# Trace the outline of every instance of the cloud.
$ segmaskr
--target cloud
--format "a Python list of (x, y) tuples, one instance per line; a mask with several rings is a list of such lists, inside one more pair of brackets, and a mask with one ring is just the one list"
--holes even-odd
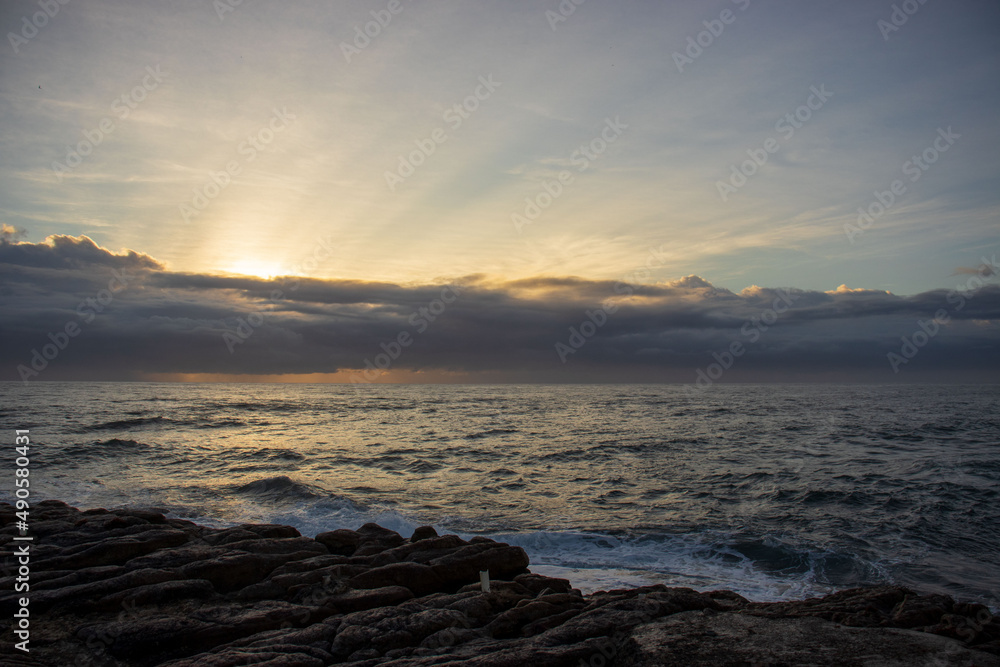
[(26, 231), (24, 229), (16, 228), (10, 225), (4, 223), (0, 225), (0, 243), (9, 243), (18, 241), (26, 235)]
[[(696, 373), (739, 342), (745, 348), (725, 380), (748, 381), (829, 379), (891, 381), (901, 378), (890, 370), (886, 356), (942, 311), (947, 315), (933, 338), (903, 370), (903, 379), (987, 380), (984, 370), (1000, 364), (1000, 288), (991, 276), (971, 278), (957, 286), (904, 297), (883, 291), (845, 288), (829, 291), (752, 286), (736, 294), (696, 275), (642, 285), (567, 276), (507, 281), (475, 274), (433, 284), (402, 285), (385, 282), (252, 277), (169, 272), (154, 258), (132, 251), (112, 253), (85, 237), (51, 237), (42, 243), (0, 243), (0, 330), (6, 343), (0, 350), (1, 377), (14, 381), (46, 345), (66, 344), (33, 379), (130, 379), (199, 374), (229, 377), (353, 373), (370, 366), (387, 365), (390, 377), (452, 377), (485, 381), (693, 381)], [(81, 330), (69, 341), (60, 336), (71, 323)]]
[(41, 243), (12, 242), (17, 234), (23, 232), (4, 225), (0, 242), (0, 262), (28, 267), (63, 269), (77, 269), (96, 266), (104, 266), (112, 268), (161, 269), (163, 265), (147, 255), (128, 250), (122, 254), (116, 254), (98, 245), (87, 236), (76, 237), (61, 235), (51, 235)]
[(995, 255), (989, 261), (984, 258), (984, 262), (977, 267), (973, 268), (967, 267), (959, 267), (954, 271), (952, 275), (978, 275), (985, 278), (998, 275), (998, 268), (1000, 268)]

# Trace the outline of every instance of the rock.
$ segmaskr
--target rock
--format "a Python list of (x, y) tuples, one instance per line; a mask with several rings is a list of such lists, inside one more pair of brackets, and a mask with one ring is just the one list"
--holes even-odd
[(420, 643), (419, 647), (425, 649), (430, 649), (436, 651), (471, 642), (480, 640), (488, 637), (487, 632), (482, 629), (475, 628), (455, 627), (448, 627), (425, 637)]
[(346, 580), (367, 570), (365, 566), (346, 564), (337, 564), (326, 567), (285, 574), (277, 574), (279, 567), (264, 581), (247, 587), (237, 594), (242, 599), (284, 598), (296, 602), (305, 602), (305, 596), (299, 594), (300, 589), (306, 588), (311, 591), (308, 604), (322, 604), (327, 597), (340, 592)]
[(162, 513), (153, 511), (137, 509), (124, 509), (122, 510), (117, 510), (114, 512), (120, 516), (129, 516), (141, 519), (142, 520), (151, 524), (166, 524), (166, 518)]
[[(39, 538), (43, 538), (64, 533), (73, 530), (74, 526), (74, 522), (62, 519), (51, 519), (53, 520), (33, 521), (30, 525), (30, 530), (31, 534)], [(16, 534), (20, 534), (20, 531), (15, 529)]]
[(479, 571), (488, 570), (492, 579), (506, 579), (525, 572), (529, 562), (526, 552), (521, 548), (494, 542), (484, 543), (472, 543), (449, 554), (432, 560), (430, 564), (444, 581), (454, 584), (463, 584), (479, 580)]
[(461, 547), (469, 544), (454, 534), (440, 537), (428, 537), (416, 543), (406, 543), (399, 546), (385, 550), (371, 556), (370, 563), (374, 566), (379, 566), (395, 562), (408, 561), (428, 563), (432, 560), (449, 554)]
[(246, 665), (253, 665), (263, 667), (324, 667), (328, 662), (323, 656), (332, 659), (330, 655), (317, 649), (300, 649), (290, 653), (286, 647), (277, 646), (275, 650), (233, 650), (220, 653), (200, 656), (196, 658), (184, 659), (168, 663), (163, 667), (242, 667)]
[(878, 587), (849, 589), (819, 598), (813, 598), (801, 601), (772, 603), (751, 603), (746, 608), (747, 612), (771, 617), (790, 616), (814, 616), (846, 625), (857, 627), (877, 627), (891, 618), (892, 611), (908, 597), (917, 595), (912, 591), (904, 588), (889, 586), (876, 586)]
[(75, 527), (86, 531), (106, 534), (117, 529), (140, 525), (148, 525), (148, 522), (140, 518), (131, 516), (121, 516), (108, 512), (101, 514), (90, 515), (88, 512), (84, 512), (85, 516), (77, 520)]
[(239, 527), (254, 533), (263, 538), (279, 539), (286, 538), (294, 538), (301, 537), (301, 533), (295, 527), (279, 524), (244, 524)]
[(464, 613), (467, 617), (478, 620), (480, 624), (484, 624), (488, 618), (496, 613), (499, 605), (495, 606), (491, 603), (491, 598), (496, 596), (493, 594), (487, 595), (475, 594), (470, 597), (467, 596), (449, 604), (447, 608), (453, 609)]
[(195, 537), (190, 530), (180, 530), (167, 523), (160, 525), (152, 524), (137, 518), (128, 525), (111, 528), (105, 530), (98, 526), (89, 525), (75, 526), (70, 530), (50, 535), (38, 546), (53, 546), (62, 547), (66, 553), (76, 553), (107, 541), (111, 538), (133, 536), (140, 537), (153, 531), (168, 530), (179, 530), (190, 538)]
[(312, 552), (316, 555), (328, 555), (329, 551), (323, 544), (311, 538), (306, 537), (284, 538), (265, 538), (257, 537), (256, 539), (231, 542), (226, 542), (224, 546), (230, 550), (240, 550), (253, 553), (268, 554), (283, 554), (299, 552)]
[[(586, 604), (582, 597), (577, 596), (567, 593), (552, 593), (544, 595), (539, 595), (536, 599), (537, 601), (544, 602), (563, 608), (576, 607), (582, 607)], [(522, 602), (518, 605), (526, 604)]]
[(953, 602), (949, 597), (940, 595), (922, 596), (912, 596), (908, 595), (894, 607), (891, 613), (891, 622), (894, 627), (903, 628), (912, 628), (939, 624), (942, 617), (951, 610)]
[(573, 589), (569, 580), (549, 577), (531, 573), (525, 573), (515, 577), (514, 581), (520, 584), (533, 594), (537, 595), (547, 588), (555, 592), (564, 593), (568, 593)]
[(578, 644), (560, 647), (539, 645), (532, 639), (476, 641), (463, 645), (458, 645), (445, 653), (451, 661), (443, 663), (440, 650), (419, 648), (413, 651), (413, 657), (405, 660), (376, 663), (393, 667), (419, 667), (442, 664), (481, 667), (520, 667), (524, 665), (538, 665), (562, 667), (575, 667), (579, 665), (613, 665), (605, 656), (613, 645), (607, 637), (586, 639)]
[(402, 622), (403, 629), (421, 642), (425, 638), (442, 630), (450, 628), (469, 628), (471, 623), (467, 616), (459, 611), (448, 609), (428, 609), (407, 615)]
[(347, 556), (352, 556), (358, 548), (362, 537), (355, 531), (343, 529), (337, 530), (321, 533), (316, 536), (315, 540), (325, 546), (331, 554)]
[(462, 613), (451, 610), (438, 609), (411, 611), (398, 609), (379, 614), (357, 614), (346, 617), (331, 646), (331, 652), (336, 656), (347, 656), (353, 660), (359, 651), (376, 650), (378, 657), (400, 648), (417, 646), (427, 637), (447, 628), (467, 628), (470, 622)]
[(641, 624), (648, 623), (666, 615), (692, 610), (717, 610), (718, 604), (707, 596), (685, 588), (670, 588), (660, 585), (625, 591), (613, 591), (601, 597), (596, 594), (586, 601), (586, 607), (563, 623), (538, 635), (538, 641), (546, 645), (564, 645), (577, 643), (591, 637), (610, 636), (616, 633), (624, 633)]
[[(35, 503), (33, 511), (37, 513), (48, 513), (53, 511), (57, 511), (75, 513), (80, 513), (79, 509), (70, 506), (66, 503), (60, 500), (54, 499), (47, 499)], [(3, 503), (9, 507), (11, 506), (9, 504)]]
[(40, 567), (50, 569), (85, 568), (106, 565), (121, 565), (134, 558), (165, 548), (178, 546), (187, 542), (190, 538), (185, 532), (174, 529), (159, 529), (147, 531), (135, 536), (110, 538), (78, 551), (65, 550), (63, 554), (41, 561)]
[(259, 632), (216, 647), (211, 653), (169, 662), (166, 667), (242, 667), (246, 665), (326, 665), (333, 661), (333, 656), (321, 646), (327, 646), (336, 631), (334, 627), (321, 623), (317, 623), (303, 629), (291, 628)]
[(526, 637), (534, 636), (542, 633), (559, 626), (580, 613), (580, 609), (568, 609), (563, 612), (543, 617), (524, 625), (521, 630), (521, 634)]
[(959, 644), (934, 635), (901, 629), (849, 627), (816, 617), (784, 618), (762, 617), (730, 612), (706, 616), (699, 612), (684, 612), (641, 626), (615, 645), (615, 664), (624, 666), (639, 665), (685, 666), (690, 665), (836, 665), (844, 667), (907, 667), (932, 664), (944, 666), (998, 665), (995, 656), (964, 648)]
[(423, 526), (416, 528), (409, 541), (413, 543), (430, 538), (437, 537), (438, 535), (437, 531), (431, 526)]
[(366, 523), (357, 530), (361, 542), (353, 555), (358, 556), (372, 555), (402, 545), (405, 540), (397, 532), (381, 527), (374, 523)]
[(334, 613), (341, 613), (345, 614), (378, 608), (397, 605), (414, 597), (410, 589), (400, 586), (387, 586), (387, 587), (365, 590), (352, 591), (334, 596), (323, 605)]
[[(186, 667), (235, 667), (250, 664), (277, 667), (317, 667), (338, 663), (352, 667), (456, 665), (486, 667), (708, 664), (915, 665), (920, 664), (1000, 666), (1000, 625), (985, 606), (888, 586), (853, 589), (818, 598), (780, 603), (755, 603), (729, 591), (699, 592), (659, 585), (582, 595), (569, 581), (529, 573), (527, 555), (520, 549), (479, 536), (467, 541), (422, 527), (408, 540), (375, 524), (324, 533), (313, 541), (293, 528), (261, 523), (218, 530), (168, 518), (150, 510), (79, 511), (57, 502), (40, 503), (32, 518), (50, 533), (32, 547), (32, 651), (30, 664), (103, 664)], [(0, 543), (9, 542), (15, 515), (9, 503), (0, 503)], [(0, 612), (10, 614), (17, 607), (12, 576), (5, 577)], [(491, 592), (481, 592), (479, 570), (490, 570)]]
[(305, 628), (286, 628), (261, 632), (247, 636), (217, 647), (217, 651), (222, 651), (242, 648), (249, 649), (257, 649), (273, 647), (278, 645), (287, 647), (314, 646), (325, 644), (332, 640), (337, 631), (337, 626), (325, 623), (315, 623)]
[(281, 575), (301, 572), (328, 567), (333, 565), (344, 564), (349, 562), (347, 557), (336, 555), (323, 555), (301, 560), (289, 562), (277, 568), (271, 575), (272, 578)]
[(379, 588), (389, 586), (404, 586), (412, 591), (415, 596), (420, 596), (443, 590), (445, 584), (438, 575), (436, 569), (424, 564), (408, 562), (390, 564), (368, 570), (351, 578), (348, 583), (351, 587), (363, 589)]
[(750, 601), (738, 594), (731, 591), (723, 590), (718, 590), (704, 593), (719, 604), (720, 609), (727, 610), (741, 609), (750, 605)]
[(255, 603), (253, 607), (229, 606), (203, 608), (181, 615), (162, 613), (144, 617), (137, 617), (84, 627), (76, 635), (85, 642), (100, 642), (109, 637), (108, 652), (116, 658), (147, 661), (164, 657), (180, 657), (259, 632), (278, 628), (287, 623), (307, 623), (312, 613), (310, 609), (282, 602), (267, 601)]
[(298, 552), (290, 554), (254, 554), (239, 552), (231, 552), (203, 562), (195, 562), (182, 566), (179, 571), (184, 578), (208, 579), (218, 591), (223, 593), (236, 590), (261, 581), (279, 566), (291, 560), (306, 558), (315, 555), (311, 552)]
[(194, 545), (189, 544), (179, 547), (158, 550), (149, 554), (135, 558), (129, 561), (125, 569), (157, 568), (166, 569), (177, 569), (189, 564), (205, 562), (232, 552), (224, 547), (215, 547), (202, 544)]
[[(39, 611), (45, 611), (58, 606), (65, 606), (83, 610), (90, 609), (95, 601), (109, 594), (119, 591), (178, 579), (179, 575), (173, 571), (145, 569), (130, 572), (94, 582), (40, 591), (31, 595), (31, 609)], [(5, 613), (13, 602), (13, 598), (5, 598), (0, 607)]]
[[(378, 630), (373, 627), (361, 625), (349, 625), (339, 630), (331, 646), (331, 653), (335, 656), (355, 660), (359, 659), (357, 653), (363, 651), (374, 651), (371, 646), (372, 640), (380, 634)], [(374, 655), (366, 656), (376, 658), (382, 655), (379, 651), (375, 651)]]
[(223, 530), (203, 535), (204, 541), (208, 544), (215, 546), (223, 546), (230, 542), (240, 542), (248, 540), (252, 540), (261, 539), (261, 536), (242, 527), (236, 527)]
[(487, 629), (494, 638), (505, 638), (517, 636), (524, 625), (543, 617), (551, 616), (565, 611), (547, 602), (535, 601), (529, 601), (527, 605), (520, 605), (501, 614), (487, 625)]
[[(511, 593), (519, 597), (528, 598), (534, 597), (533, 593), (521, 584), (515, 581), (492, 580), (491, 583), (491, 591), (494, 595), (502, 592)], [(460, 593), (477, 592), (481, 592), (481, 582), (477, 581), (476, 583), (471, 583), (462, 587), (457, 591)]]
[(126, 609), (144, 606), (163, 604), (192, 598), (203, 599), (212, 598), (216, 593), (211, 581), (200, 579), (166, 581), (161, 583), (144, 585), (126, 589), (103, 597), (95, 603), (95, 607), (101, 609)]
[[(61, 576), (53, 578), (32, 577), (32, 590), (46, 590), (62, 588), (107, 579), (124, 573), (126, 568), (119, 565), (85, 568), (75, 571), (67, 571)], [(62, 572), (57, 570), (44, 574), (58, 574)]]

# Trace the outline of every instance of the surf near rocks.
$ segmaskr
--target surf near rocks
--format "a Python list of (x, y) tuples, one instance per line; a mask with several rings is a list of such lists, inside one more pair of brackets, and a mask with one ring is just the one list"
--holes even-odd
[[(850, 590), (815, 600), (756, 604), (728, 591), (705, 592), (656, 586), (583, 595), (567, 581), (530, 573), (524, 550), (482, 537), (466, 540), (422, 526), (409, 539), (372, 523), (355, 530), (335, 529), (309, 539), (290, 526), (248, 524), (224, 529), (210, 528), (145, 510), (80, 510), (50, 499), (34, 506), (31, 590), (32, 638), (30, 654), (8, 657), (14, 665), (168, 665), (172, 667), (232, 667), (249, 664), (291, 667), (464, 664), (475, 665), (603, 665), (732, 664), (737, 661), (852, 665), (873, 659), (904, 661), (898, 664), (1000, 664), (1000, 626), (986, 607), (891, 587)], [(0, 607), (7, 621), (1, 639), (12, 644), (11, 619), (18, 602), (9, 568), (0, 587)], [(0, 543), (9, 554), (16, 531), (13, 507), (0, 504)], [(490, 592), (481, 590), (480, 571), (490, 572)]]

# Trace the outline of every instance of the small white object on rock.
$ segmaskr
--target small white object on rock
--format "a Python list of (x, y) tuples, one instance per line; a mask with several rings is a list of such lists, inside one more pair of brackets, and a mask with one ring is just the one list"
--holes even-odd
[(482, 592), (486, 593), (490, 592), (490, 582), (489, 569), (484, 571), (480, 571), (480, 577)]

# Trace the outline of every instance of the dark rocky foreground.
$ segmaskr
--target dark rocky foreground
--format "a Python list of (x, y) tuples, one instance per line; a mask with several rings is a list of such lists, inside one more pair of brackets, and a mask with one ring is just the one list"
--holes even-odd
[[(207, 528), (150, 511), (97, 509), (82, 512), (57, 501), (44, 501), (31, 509), (33, 544), (30, 554), (30, 654), (16, 651), (11, 619), (25, 593), (14, 593), (18, 565), (12, 556), (16, 531), (13, 507), (0, 503), (0, 543), (6, 556), (0, 595), (3, 623), (1, 665), (168, 665), (172, 667), (226, 667), (244, 665), (275, 667), (462, 665), (536, 667), (544, 665), (900, 665), (1000, 665), (1000, 625), (984, 606), (892, 587), (858, 589), (798, 602), (753, 603), (729, 591), (704, 592), (659, 586), (582, 595), (565, 580), (530, 574), (524, 550), (482, 538), (466, 541), (421, 527), (408, 539), (376, 525), (324, 533), (311, 540), (286, 525), (247, 525), (226, 529)], [(481, 592), (478, 572), (489, 569), (492, 592)]]

